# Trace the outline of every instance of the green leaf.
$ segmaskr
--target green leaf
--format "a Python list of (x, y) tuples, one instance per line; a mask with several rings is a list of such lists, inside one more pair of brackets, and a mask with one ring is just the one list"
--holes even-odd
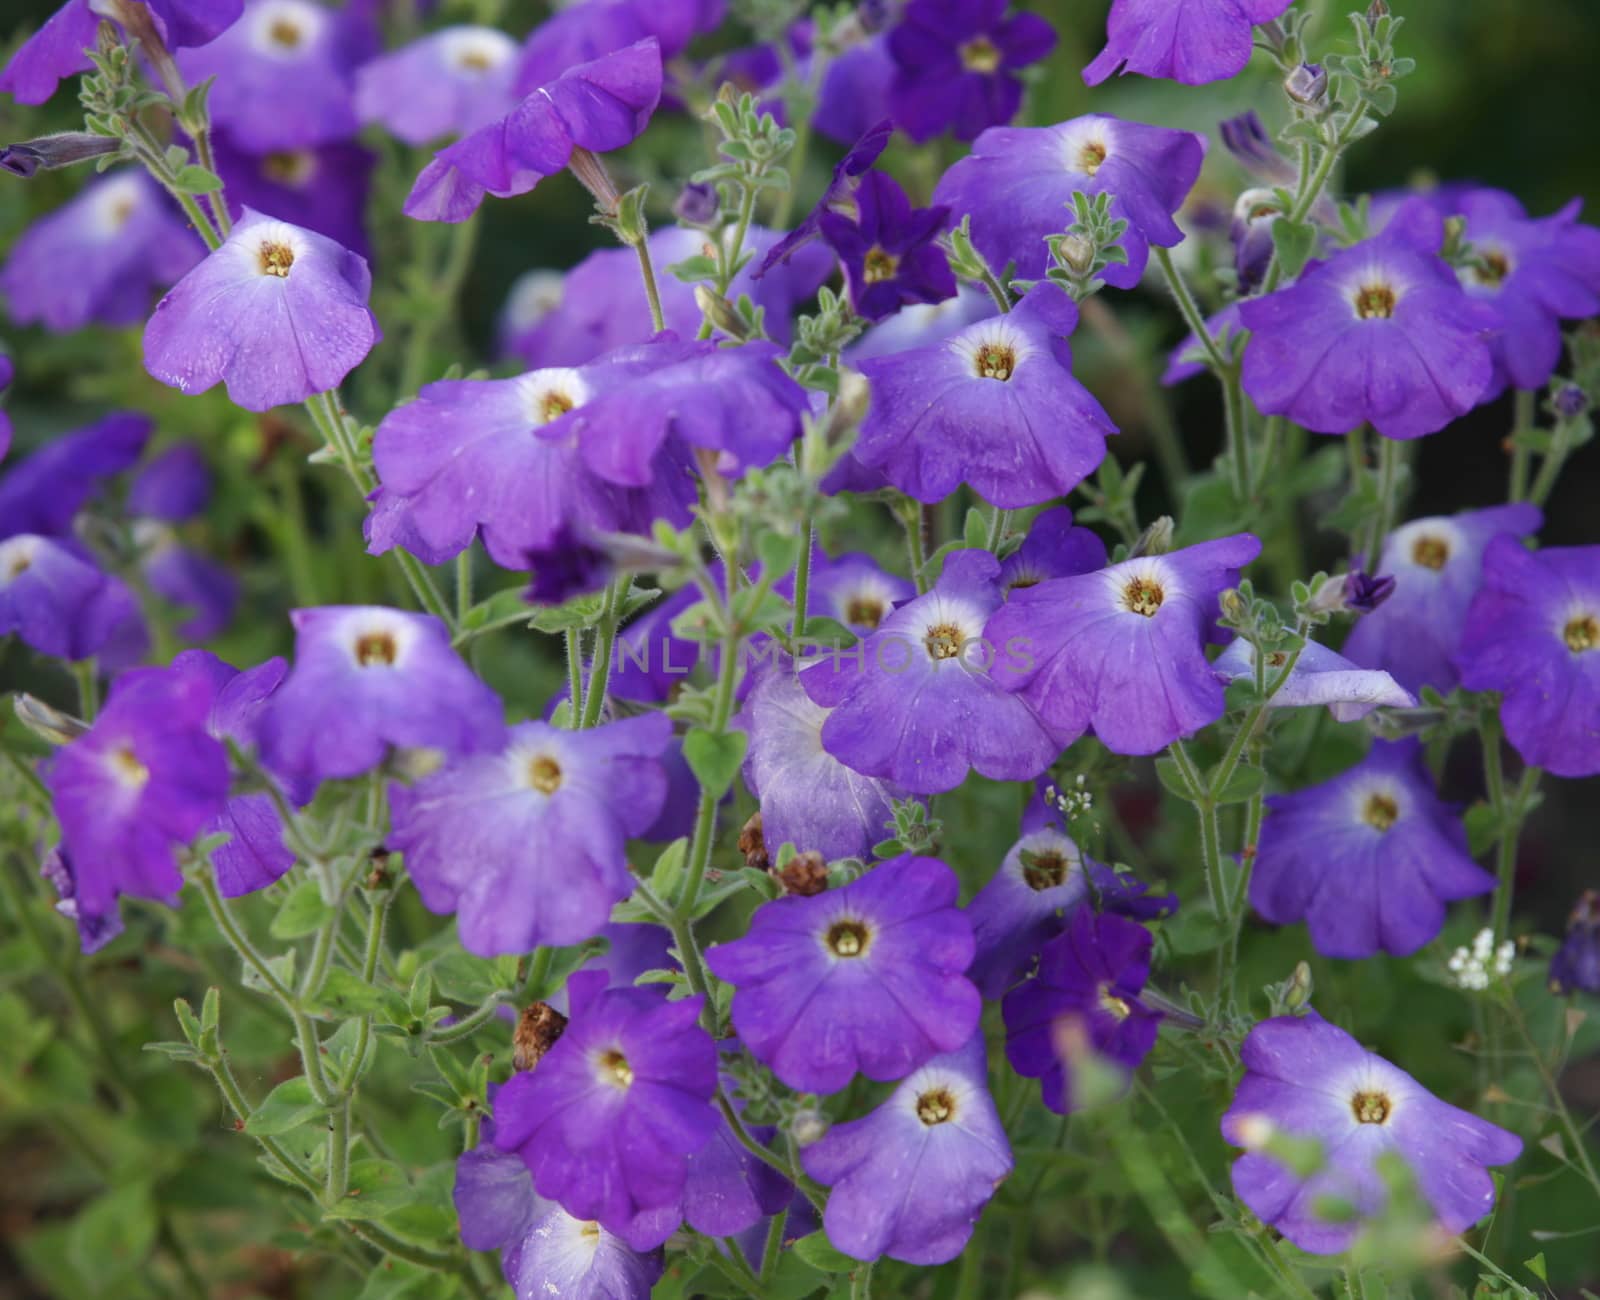
[(328, 971), (322, 988), (314, 1000), (312, 1009), (326, 1013), (333, 1013), (345, 1016), (366, 1014), (376, 1010), (384, 1000), (383, 991), (367, 983), (354, 973), (341, 967), (333, 967)]
[(350, 1168), (350, 1188), (345, 1197), (321, 1212), (325, 1218), (352, 1220), (376, 1220), (409, 1203), (412, 1198), (410, 1186), (403, 1172), (398, 1166), (382, 1160), (370, 1159), (353, 1162)]
[(818, 1231), (801, 1238), (794, 1245), (792, 1253), (813, 1267), (827, 1273), (850, 1272), (862, 1266), (861, 1262), (837, 1250), (828, 1240), (824, 1232)]
[(1206, 903), (1196, 903), (1182, 908), (1164, 927), (1164, 933), (1175, 955), (1185, 956), (1214, 950), (1225, 940), (1226, 932), (1220, 920)]
[(96, 1198), (78, 1216), (72, 1225), (69, 1250), (73, 1264), (81, 1274), (95, 1284), (92, 1289), (95, 1294), (109, 1294), (109, 1283), (138, 1271), (153, 1246), (157, 1230), (157, 1220), (150, 1186), (142, 1182), (132, 1182)]
[(460, 622), (458, 638), (482, 633), (497, 627), (517, 622), (529, 622), (536, 612), (525, 601), (526, 585), (500, 590), (470, 608)]
[(683, 744), (684, 756), (702, 788), (718, 799), (730, 788), (744, 759), (748, 738), (743, 731), (716, 733), (695, 727), (686, 734)]
[(1524, 1262), (1525, 1267), (1543, 1282), (1548, 1282), (1546, 1262), (1542, 1251)]
[(255, 1136), (274, 1136), (288, 1132), (312, 1121), (323, 1114), (325, 1108), (314, 1098), (308, 1081), (301, 1075), (278, 1085), (262, 1102), (246, 1122), (244, 1131)]
[(1242, 765), (1237, 767), (1223, 787), (1212, 796), (1217, 804), (1229, 804), (1247, 801), (1263, 788), (1266, 775), (1264, 769)]
[(269, 933), (278, 940), (292, 940), (316, 932), (334, 912), (323, 898), (320, 885), (314, 880), (304, 880), (290, 892), (269, 926)]
[(987, 523), (981, 510), (974, 507), (968, 510), (965, 518), (963, 530), (963, 540), (966, 547), (980, 549), (986, 547), (988, 531)]
[(757, 541), (757, 553), (763, 574), (771, 574), (777, 577), (787, 574), (795, 567), (798, 550), (797, 538), (776, 532), (764, 532)]
[(180, 169), (174, 180), (175, 187), (188, 194), (212, 194), (222, 189), (222, 180), (212, 172), (202, 167), (191, 164)]
[(688, 283), (714, 279), (717, 272), (715, 259), (702, 255), (697, 255), (669, 265), (666, 270), (679, 280)]
[(1164, 756), (1156, 759), (1155, 764), (1157, 775), (1164, 788), (1185, 801), (1192, 801), (1197, 793), (1191, 789), (1183, 770), (1173, 758)]
[(791, 1249), (780, 1254), (778, 1265), (764, 1292), (768, 1300), (804, 1300), (829, 1282), (827, 1276), (818, 1270)]
[(681, 837), (674, 841), (658, 856), (650, 875), (650, 885), (656, 896), (670, 901), (677, 896), (684, 875), (684, 864), (689, 844), (688, 837)]
[(1307, 222), (1292, 222), (1286, 217), (1279, 217), (1272, 223), (1271, 232), (1278, 260), (1285, 276), (1291, 279), (1298, 276), (1315, 250), (1317, 234), (1315, 226)]

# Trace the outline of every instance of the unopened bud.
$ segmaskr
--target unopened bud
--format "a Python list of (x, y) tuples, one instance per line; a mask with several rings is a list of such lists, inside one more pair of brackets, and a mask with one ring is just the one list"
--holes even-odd
[(1299, 961), (1295, 967), (1285, 989), (1284, 1006), (1291, 1011), (1296, 1011), (1308, 1004), (1314, 991), (1314, 983), (1310, 965), (1304, 961)]
[(122, 144), (118, 139), (81, 132), (64, 132), (6, 146), (0, 148), (0, 169), (25, 179), (30, 178), (38, 171), (60, 168), (120, 151)]
[(1555, 394), (1552, 405), (1557, 416), (1565, 420), (1575, 419), (1585, 413), (1588, 408), (1588, 401), (1585, 391), (1577, 384), (1569, 383), (1563, 385)]
[(597, 208), (602, 214), (613, 215), (617, 213), (620, 197), (601, 159), (586, 148), (578, 147), (573, 149), (568, 161), (568, 168), (593, 197)]
[(1058, 261), (1071, 272), (1081, 275), (1092, 271), (1095, 253), (1095, 245), (1093, 241), (1081, 235), (1068, 233), (1053, 240), (1054, 251)]
[(673, 205), (673, 212), (681, 222), (690, 226), (709, 227), (716, 221), (719, 208), (719, 195), (716, 186), (708, 183), (690, 182), (683, 187)]
[(705, 284), (697, 284), (694, 290), (696, 305), (707, 319), (717, 328), (743, 341), (748, 335), (746, 324), (739, 316), (732, 304)]
[(1245, 604), (1237, 589), (1229, 588), (1221, 592), (1219, 598), (1219, 604), (1222, 612), (1230, 621), (1237, 622), (1243, 618), (1246, 612)]
[(825, 442), (831, 446), (836, 445), (859, 425), (866, 415), (870, 402), (870, 383), (861, 372), (843, 367), (840, 372), (837, 398), (830, 411), (825, 429)]
[(1329, 80), (1326, 68), (1318, 64), (1302, 63), (1292, 70), (1283, 82), (1285, 92), (1293, 102), (1312, 108), (1319, 107), (1327, 100)]
[(25, 693), (18, 693), (14, 701), (14, 710), (18, 719), (30, 732), (52, 745), (65, 745), (89, 731), (89, 725), (74, 716), (55, 709), (35, 697)]
[(790, 1122), (790, 1133), (798, 1146), (805, 1147), (820, 1141), (828, 1132), (830, 1125), (827, 1116), (815, 1109), (807, 1108), (796, 1112)]
[(829, 874), (826, 862), (821, 854), (815, 851), (807, 851), (791, 858), (780, 867), (769, 869), (772, 876), (783, 886), (785, 893), (805, 897), (813, 896), (822, 892), (827, 888)]
[(561, 1037), (567, 1025), (567, 1017), (544, 1002), (531, 1003), (521, 1014), (513, 1036), (513, 1068), (519, 1072), (531, 1071)]
[(1135, 543), (1128, 558), (1136, 558), (1141, 556), (1165, 554), (1172, 549), (1175, 524), (1172, 517), (1163, 515), (1146, 527)]

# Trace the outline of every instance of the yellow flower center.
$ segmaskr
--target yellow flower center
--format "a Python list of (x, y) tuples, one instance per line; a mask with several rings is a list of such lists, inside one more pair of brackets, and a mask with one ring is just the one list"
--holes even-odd
[(1032, 890), (1040, 892), (1059, 886), (1065, 881), (1068, 871), (1067, 859), (1060, 853), (1052, 850), (1030, 855), (1024, 859), (1023, 870), (1024, 881)]
[(552, 391), (542, 397), (539, 404), (538, 413), (541, 423), (549, 423), (574, 409), (577, 404), (568, 394), (558, 391)]
[(995, 72), (999, 67), (1002, 60), (1002, 53), (987, 37), (979, 36), (962, 44), (959, 48), (960, 57), (964, 68), (970, 71), (986, 74)]
[(1351, 1108), (1358, 1122), (1364, 1124), (1385, 1124), (1392, 1113), (1392, 1103), (1385, 1093), (1374, 1091), (1359, 1091), (1351, 1098)]
[(634, 1073), (625, 1055), (617, 1049), (610, 1049), (600, 1054), (597, 1062), (602, 1080), (620, 1089), (627, 1090), (634, 1081)]
[(149, 770), (138, 757), (130, 745), (122, 745), (111, 751), (108, 757), (108, 762), (115, 779), (125, 787), (136, 790), (142, 788), (149, 780)]
[(303, 39), (303, 34), (299, 26), (287, 18), (279, 18), (272, 23), (268, 31), (269, 39), (280, 48), (286, 50), (293, 50), (299, 47)]
[(1132, 1012), (1128, 1002), (1113, 993), (1109, 984), (1103, 983), (1098, 987), (1098, 1000), (1100, 1007), (1118, 1021), (1126, 1020)]
[(1449, 543), (1442, 538), (1431, 535), (1424, 535), (1417, 538), (1412, 547), (1412, 559), (1414, 563), (1435, 571), (1443, 570), (1450, 557)]
[(258, 254), (261, 274), (287, 278), (296, 259), (293, 249), (285, 244), (273, 241), (262, 244)]
[(857, 597), (848, 601), (845, 612), (847, 623), (875, 630), (879, 625), (885, 613), (884, 603), (880, 599), (869, 597)]
[(1563, 638), (1569, 650), (1576, 655), (1596, 649), (1600, 644), (1600, 621), (1592, 614), (1583, 614), (1568, 621), (1563, 631)]
[[(315, 170), (315, 155), (307, 149), (269, 153), (261, 161), (261, 171), (266, 178), (276, 183), (293, 187), (302, 186), (310, 180)], [(291, 265), (293, 260), (291, 255), (289, 260)]]
[(546, 755), (538, 755), (529, 762), (527, 775), (529, 783), (536, 790), (547, 795), (552, 794), (559, 789), (563, 781), (563, 771), (558, 762)]
[(355, 647), (355, 657), (359, 666), (365, 668), (375, 666), (393, 666), (398, 656), (398, 647), (393, 636), (387, 631), (364, 634), (358, 638)]
[(1367, 799), (1363, 807), (1362, 816), (1366, 823), (1381, 832), (1388, 832), (1399, 818), (1399, 806), (1392, 796), (1379, 792), (1373, 792)]
[(1012, 377), (1016, 366), (1016, 354), (1011, 348), (1000, 344), (985, 343), (978, 348), (974, 358), (974, 364), (977, 375), (984, 378), (1007, 381)]
[(1124, 590), (1124, 599), (1126, 607), (1129, 611), (1148, 618), (1154, 617), (1164, 602), (1164, 591), (1157, 581), (1136, 577), (1129, 581)]
[(935, 1088), (922, 1093), (917, 1097), (916, 1112), (919, 1119), (925, 1126), (931, 1127), (948, 1122), (955, 1117), (957, 1106), (954, 1096), (945, 1088)]
[(1091, 141), (1084, 144), (1079, 150), (1078, 159), (1078, 169), (1091, 177), (1095, 176), (1108, 157), (1106, 145), (1097, 141)]
[(964, 642), (964, 638), (959, 628), (947, 623), (938, 625), (928, 630), (925, 636), (925, 646), (930, 658), (939, 661), (955, 658), (960, 654)]
[(868, 251), (863, 260), (863, 280), (869, 284), (882, 282), (893, 278), (898, 269), (899, 259), (881, 248), (875, 246)]
[(1395, 291), (1386, 284), (1364, 285), (1358, 292), (1355, 298), (1355, 306), (1358, 316), (1363, 319), (1387, 319), (1393, 316), (1397, 301)]
[(846, 919), (836, 922), (827, 931), (825, 943), (830, 952), (837, 957), (849, 959), (859, 958), (864, 955), (870, 945), (870, 932), (860, 921)]

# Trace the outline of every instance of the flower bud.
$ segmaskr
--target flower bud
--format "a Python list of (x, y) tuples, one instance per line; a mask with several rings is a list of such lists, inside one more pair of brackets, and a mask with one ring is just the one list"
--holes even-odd
[(567, 1026), (567, 1017), (544, 1002), (534, 1002), (522, 1011), (513, 1036), (513, 1068), (519, 1072), (531, 1071), (560, 1038)]
[(14, 710), (18, 719), (30, 732), (52, 745), (65, 745), (89, 731), (88, 724), (71, 715), (55, 709), (27, 693), (18, 693), (14, 700)]
[(1388, 575), (1369, 575), (1358, 569), (1352, 571), (1345, 576), (1343, 587), (1343, 610), (1360, 615), (1372, 612), (1392, 595), (1395, 588), (1395, 578)]
[(1092, 270), (1096, 250), (1093, 242), (1081, 235), (1070, 233), (1051, 240), (1057, 260), (1070, 271), (1078, 275), (1086, 274)]
[(1551, 961), (1548, 975), (1551, 991), (1559, 994), (1579, 990), (1591, 993), (1600, 993), (1600, 892), (1590, 890), (1581, 896), (1570, 917), (1564, 940)]
[(815, 851), (807, 851), (790, 858), (781, 867), (769, 868), (770, 873), (782, 886), (786, 894), (808, 897), (821, 893), (827, 888), (829, 875), (827, 865), (822, 855)]
[(1128, 554), (1130, 559), (1142, 556), (1164, 554), (1171, 550), (1175, 525), (1172, 517), (1163, 515), (1146, 527)]
[(123, 145), (119, 139), (82, 132), (64, 132), (6, 146), (0, 148), (0, 169), (25, 179), (30, 178), (38, 171), (58, 168), (118, 152)]
[(828, 1117), (812, 1107), (796, 1111), (789, 1123), (790, 1133), (797, 1145), (803, 1147), (811, 1145), (822, 1139), (830, 1128)]
[(1554, 395), (1553, 408), (1557, 416), (1564, 420), (1572, 420), (1582, 415), (1588, 408), (1588, 399), (1583, 389), (1578, 384), (1566, 383)]
[(691, 182), (683, 187), (673, 205), (673, 212), (680, 221), (690, 226), (709, 227), (716, 221), (719, 209), (719, 195), (715, 184)]
[(1327, 99), (1329, 80), (1326, 69), (1322, 65), (1302, 63), (1290, 72), (1283, 84), (1286, 93), (1291, 100), (1306, 107), (1316, 108), (1322, 106)]

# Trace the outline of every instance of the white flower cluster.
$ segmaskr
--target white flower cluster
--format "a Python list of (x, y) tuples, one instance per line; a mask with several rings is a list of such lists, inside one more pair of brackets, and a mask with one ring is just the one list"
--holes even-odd
[(1471, 946), (1457, 948), (1447, 964), (1459, 987), (1468, 990), (1479, 991), (1487, 988), (1492, 980), (1505, 976), (1512, 968), (1515, 946), (1511, 940), (1504, 941), (1495, 949), (1493, 931), (1486, 927), (1476, 935)]
[(1046, 801), (1058, 809), (1069, 823), (1092, 812), (1094, 801), (1093, 794), (1086, 788), (1086, 776), (1080, 773), (1076, 777), (1073, 789), (1059, 792), (1054, 785), (1047, 785), (1045, 792)]

